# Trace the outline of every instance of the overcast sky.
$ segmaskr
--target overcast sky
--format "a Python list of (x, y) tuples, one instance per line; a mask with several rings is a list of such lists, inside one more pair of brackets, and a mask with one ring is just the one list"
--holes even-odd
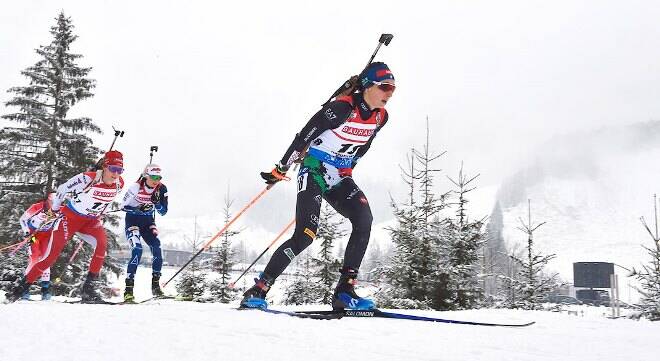
[[(79, 64), (94, 67), (91, 76), (97, 81), (96, 96), (74, 107), (72, 115), (91, 116), (107, 133), (95, 138), (100, 148), (107, 148), (112, 140), (112, 125), (127, 132), (116, 148), (124, 152), (128, 179), (134, 179), (148, 160), (149, 145), (161, 146), (155, 160), (162, 165), (172, 201), (171, 216), (183, 217), (220, 211), (228, 185), (238, 207), (263, 188), (257, 172), (271, 169), (300, 128), (345, 78), (360, 71), (373, 51), (382, 32), (395, 34), (391, 46), (381, 48), (376, 60), (388, 62), (397, 80), (397, 89), (388, 106), (390, 121), (353, 174), (369, 198), (378, 222), (389, 218), (388, 193), (403, 194), (398, 168), (410, 147), (423, 144), (426, 116), (430, 121), (432, 149), (448, 152), (436, 165), (453, 176), (463, 159), (468, 173), (482, 173), (478, 185), (496, 187), (502, 179), (516, 170), (538, 146), (554, 135), (615, 125), (660, 119), (660, 3), (651, 1), (453, 1), (413, 2), (409, 1), (251, 2), (161, 1), (17, 1), (0, 3), (0, 103), (9, 100), (8, 88), (28, 84), (19, 72), (38, 61), (34, 49), (51, 41), (50, 29), (60, 9), (72, 18), (78, 38), (71, 50), (85, 56)], [(282, 226), (293, 213), (294, 182), (275, 188), (249, 216), (253, 221)]]

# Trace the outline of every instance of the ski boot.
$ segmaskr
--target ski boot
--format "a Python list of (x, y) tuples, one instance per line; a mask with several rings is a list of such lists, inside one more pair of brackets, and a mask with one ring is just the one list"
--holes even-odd
[(159, 283), (161, 275), (160, 273), (152, 273), (152, 279), (151, 286), (152, 294), (155, 298), (159, 298), (164, 296), (164, 294), (161, 288)]
[(243, 308), (260, 308), (265, 309), (269, 306), (266, 300), (265, 300), (267, 292), (274, 281), (268, 277), (264, 273), (260, 273), (259, 278), (255, 278), (255, 285), (253, 286), (244, 293), (243, 296), (240, 307)]
[(14, 281), (5, 295), (6, 303), (12, 303), (20, 299), (26, 294), (28, 294), (28, 300), (29, 298), (29, 290), (30, 284), (26, 283), (25, 276), (21, 278)]
[(123, 298), (125, 303), (133, 303), (135, 302), (134, 293), (133, 295), (134, 285), (134, 279), (128, 277), (125, 281), (125, 289)]
[(332, 306), (334, 310), (342, 310), (346, 309), (353, 310), (370, 310), (375, 309), (375, 303), (370, 299), (360, 297), (355, 292), (354, 288), (357, 283), (357, 278), (358, 274), (356, 270), (345, 267), (344, 266), (340, 271), (341, 275), (333, 296), (333, 304)]
[(51, 295), (49, 287), (50, 287), (50, 281), (42, 281), (40, 282), (41, 288), (41, 299), (45, 301), (50, 300), (52, 295)]
[(81, 298), (81, 303), (106, 303), (102, 296), (98, 290), (101, 282), (99, 279), (99, 273), (88, 273), (87, 277), (82, 287)]

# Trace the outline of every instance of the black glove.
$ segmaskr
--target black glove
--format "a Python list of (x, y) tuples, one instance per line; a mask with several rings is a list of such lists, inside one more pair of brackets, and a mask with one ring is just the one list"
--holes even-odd
[(154, 205), (151, 203), (146, 203), (141, 205), (140, 204), (139, 210), (144, 213), (146, 213), (150, 212), (154, 209)]
[(159, 203), (161, 198), (160, 189), (158, 188), (156, 188), (151, 195), (151, 201), (153, 204), (157, 204)]
[(289, 166), (282, 165), (278, 163), (275, 167), (271, 172), (260, 172), (261, 177), (265, 180), (266, 184), (274, 184), (282, 180), (289, 180), (291, 179), (285, 175), (288, 170)]

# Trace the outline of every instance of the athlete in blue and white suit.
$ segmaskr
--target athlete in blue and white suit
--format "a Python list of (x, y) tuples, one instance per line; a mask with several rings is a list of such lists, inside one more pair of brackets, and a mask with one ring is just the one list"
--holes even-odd
[(152, 294), (157, 297), (164, 296), (159, 283), (163, 261), (161, 247), (155, 220), (155, 211), (164, 216), (168, 210), (168, 194), (166, 186), (161, 181), (162, 177), (160, 165), (149, 164), (137, 182), (129, 186), (123, 199), (122, 208), (126, 213), (125, 222), (126, 237), (131, 247), (132, 253), (127, 269), (126, 287), (124, 295), (125, 302), (134, 302), (133, 290), (135, 274), (141, 258), (143, 248), (142, 240), (149, 246), (153, 257), (152, 268)]

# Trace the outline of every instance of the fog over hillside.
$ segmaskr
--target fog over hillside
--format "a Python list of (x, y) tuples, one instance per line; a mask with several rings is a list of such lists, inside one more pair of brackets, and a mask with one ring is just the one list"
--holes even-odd
[(651, 222), (653, 217), (653, 194), (660, 191), (660, 168), (656, 165), (660, 157), (660, 121), (650, 121), (627, 126), (604, 128), (591, 132), (581, 132), (553, 138), (538, 149), (538, 153), (530, 158), (530, 163), (503, 183), (497, 195), (504, 217), (504, 237), (509, 245), (524, 244), (527, 236), (515, 227), (520, 226), (519, 216), (527, 220), (527, 199), (531, 199), (532, 216), (535, 223), (546, 222), (535, 234), (535, 242), (543, 252), (557, 254), (557, 258), (550, 264), (566, 279), (572, 282), (572, 263), (580, 261), (603, 261), (612, 262), (630, 268), (648, 260), (640, 244), (652, 245), (650, 238), (640, 223), (639, 217), (643, 216)]

